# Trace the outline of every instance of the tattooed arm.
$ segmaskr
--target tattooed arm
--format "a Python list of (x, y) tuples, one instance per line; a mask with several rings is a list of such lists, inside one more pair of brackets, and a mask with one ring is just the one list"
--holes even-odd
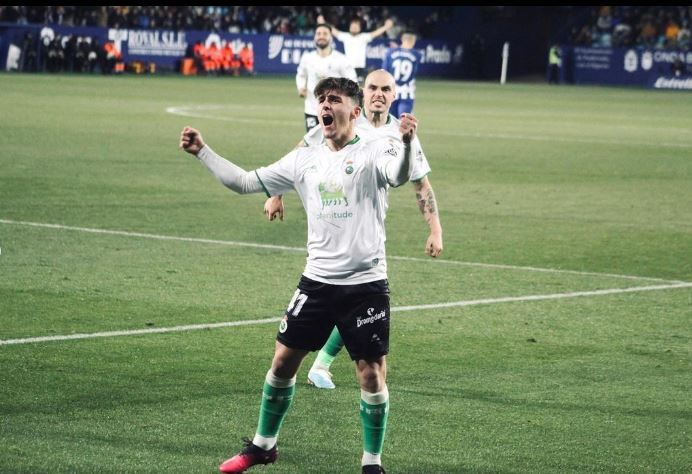
[(433, 189), (426, 175), (419, 181), (413, 182), (416, 195), (416, 199), (421, 212), (430, 229), (430, 234), (427, 240), (425, 250), (426, 255), (433, 257), (439, 256), (443, 250), (442, 235), (442, 228), (440, 222), (437, 205)]

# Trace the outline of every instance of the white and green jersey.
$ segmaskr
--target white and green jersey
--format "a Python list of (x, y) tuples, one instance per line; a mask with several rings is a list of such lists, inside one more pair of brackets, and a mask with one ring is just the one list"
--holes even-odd
[(339, 32), (335, 37), (344, 44), (344, 53), (354, 68), (366, 68), (366, 58), (367, 46), (372, 40), (372, 35), (369, 33), (361, 33), (354, 35), (349, 32)]
[[(366, 118), (363, 111), (356, 120), (355, 125), (355, 132), (365, 140), (372, 140), (383, 137), (387, 138), (401, 144), (401, 134), (399, 130), (400, 120), (389, 114), (386, 123), (380, 127), (376, 128)], [(413, 145), (416, 150), (416, 155), (412, 157), (411, 172), (410, 181), (419, 181), (432, 171), (424, 153), (417, 136), (413, 139)], [(313, 127), (304, 137), (304, 143), (308, 146), (312, 146), (324, 143), (322, 127)]]
[(298, 89), (306, 88), (306, 92), (304, 112), (310, 115), (317, 115), (317, 100), (314, 96), (314, 90), (319, 81), (328, 77), (345, 77), (354, 81), (357, 81), (355, 70), (346, 57), (341, 52), (334, 50), (327, 56), (320, 56), (316, 50), (303, 53), (298, 66), (296, 77), (296, 85)]
[(283, 194), (292, 189), (296, 190), (307, 213), (308, 227), (307, 249), (308, 255), (304, 276), (325, 283), (350, 285), (370, 282), (387, 278), (385, 254), (385, 219), (387, 207), (387, 191), (389, 186), (386, 171), (388, 161), (400, 160), (403, 152), (401, 147), (386, 140), (364, 140), (357, 136), (341, 150), (334, 152), (324, 143), (314, 146), (297, 148), (272, 165), (255, 170), (268, 196)]

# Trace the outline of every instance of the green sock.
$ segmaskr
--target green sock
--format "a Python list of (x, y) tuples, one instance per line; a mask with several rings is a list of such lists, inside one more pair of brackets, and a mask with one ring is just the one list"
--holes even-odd
[[(267, 379), (264, 384), (257, 431), (256, 433), (262, 437), (271, 439), (277, 437), (282, 424), (291, 404), (295, 391), (295, 378), (288, 380), (277, 379), (268, 373)], [(284, 385), (280, 387), (273, 386), (270, 382), (276, 385)]]
[(363, 444), (364, 452), (374, 455), (378, 455), (382, 453), (389, 410), (389, 398), (386, 386), (383, 391), (373, 394), (361, 391), (360, 410), (360, 416), (363, 429)]
[(337, 328), (335, 326), (333, 330), (325, 344), (319, 352), (314, 364), (329, 369), (334, 359), (344, 345), (344, 343)]

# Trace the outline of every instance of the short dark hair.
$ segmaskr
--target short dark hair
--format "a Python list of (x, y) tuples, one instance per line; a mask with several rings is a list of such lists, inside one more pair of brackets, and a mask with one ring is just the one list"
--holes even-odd
[(321, 80), (316, 86), (313, 94), (317, 98), (329, 91), (334, 91), (348, 97), (356, 104), (360, 106), (362, 99), (361, 100), (362, 94), (360, 88), (357, 83), (347, 78), (341, 77), (329, 77)]
[(320, 23), (315, 26), (315, 31), (320, 28), (325, 28), (329, 30), (329, 31), (331, 35), (332, 28), (330, 24), (326, 23)]

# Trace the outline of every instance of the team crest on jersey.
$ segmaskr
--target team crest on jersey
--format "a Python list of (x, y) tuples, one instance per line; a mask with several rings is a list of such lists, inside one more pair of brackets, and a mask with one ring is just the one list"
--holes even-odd
[(285, 333), (287, 329), (288, 323), (288, 317), (286, 314), (282, 320), (281, 319), (279, 330), (280, 333)]
[(352, 174), (354, 170), (353, 166), (350, 165), (345, 168), (346, 175), (347, 174)]

